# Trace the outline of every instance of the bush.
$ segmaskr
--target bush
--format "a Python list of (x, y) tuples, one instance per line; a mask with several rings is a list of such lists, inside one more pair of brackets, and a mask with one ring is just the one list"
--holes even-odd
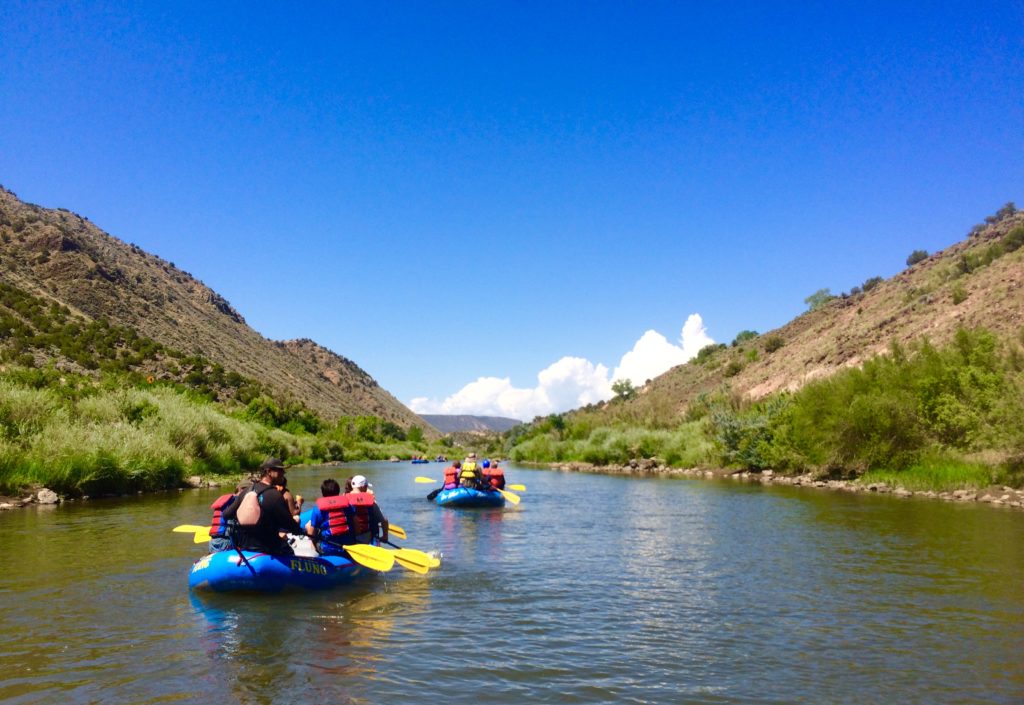
[(883, 282), (883, 278), (879, 276), (875, 276), (868, 279), (863, 283), (861, 287), (863, 292), (867, 293)]
[(724, 344), (709, 344), (699, 350), (695, 358), (694, 359), (697, 364), (705, 364), (712, 359), (719, 350), (724, 350), (727, 346)]
[(731, 344), (732, 347), (736, 347), (744, 342), (758, 337), (758, 332), (751, 330), (743, 330), (737, 334)]
[(783, 347), (785, 343), (784, 339), (778, 335), (771, 335), (765, 341), (765, 351), (768, 353), (772, 353)]
[(925, 250), (915, 250), (907, 257), (906, 264), (907, 266), (911, 266), (928, 258), (928, 252)]

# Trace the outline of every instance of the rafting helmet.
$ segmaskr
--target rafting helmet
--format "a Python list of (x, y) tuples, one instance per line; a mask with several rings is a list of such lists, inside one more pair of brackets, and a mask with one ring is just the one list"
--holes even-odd
[(490, 463), (489, 459), (484, 459), (482, 462), (482, 467), (484, 468), (488, 468), (490, 467)]

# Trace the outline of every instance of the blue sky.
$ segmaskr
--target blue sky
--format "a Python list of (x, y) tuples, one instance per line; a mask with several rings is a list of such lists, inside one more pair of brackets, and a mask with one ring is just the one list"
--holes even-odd
[(805, 297), (824, 286), (839, 294), (872, 276), (896, 274), (912, 250), (946, 248), (1007, 201), (1024, 202), (1024, 3), (943, 3), (641, 3), (56, 3), (7, 1), (0, 5), (0, 183), (32, 203), (74, 210), (112, 234), (173, 262), (224, 295), (257, 331), (272, 339), (308, 337), (351, 359), (414, 410), (530, 417), (602, 398), (615, 376), (651, 377), (711, 340), (728, 343), (740, 330), (770, 331), (805, 310)]

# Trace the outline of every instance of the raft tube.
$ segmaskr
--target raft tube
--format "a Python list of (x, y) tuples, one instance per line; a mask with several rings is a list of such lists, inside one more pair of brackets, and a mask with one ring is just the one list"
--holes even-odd
[(189, 576), (189, 587), (193, 590), (211, 590), (217, 592), (237, 591), (242, 590), (268, 592), (278, 592), (289, 587), (293, 587), (317, 590), (330, 588), (348, 583), (359, 577), (373, 572), (344, 556), (328, 555), (316, 557), (278, 556), (252, 551), (242, 551), (245, 561), (241, 559), (238, 551), (232, 550), (209, 554), (196, 561), (191, 568)]
[(461, 507), (503, 507), (506, 499), (496, 490), (480, 490), (462, 487), (452, 489), (443, 490), (437, 494), (434, 501), (440, 506)]

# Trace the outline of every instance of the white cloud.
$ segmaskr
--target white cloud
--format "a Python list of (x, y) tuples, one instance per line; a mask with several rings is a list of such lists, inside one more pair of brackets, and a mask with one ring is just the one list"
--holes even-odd
[(538, 385), (530, 389), (514, 388), (509, 378), (481, 377), (440, 402), (423, 397), (414, 398), (408, 406), (416, 413), (491, 415), (529, 420), (536, 416), (563, 411), (612, 397), (607, 367), (576, 357), (565, 357), (538, 373)]
[(409, 408), (420, 414), (460, 414), (502, 416), (529, 421), (536, 416), (562, 412), (612, 397), (611, 384), (613, 380), (628, 378), (637, 386), (690, 359), (703, 347), (714, 342), (708, 335), (700, 314), (691, 314), (683, 326), (678, 345), (669, 342), (663, 335), (652, 330), (645, 332), (629, 352), (625, 353), (614, 373), (610, 375), (607, 367), (579, 357), (564, 357), (538, 373), (536, 388), (514, 388), (509, 378), (481, 377), (442, 401), (420, 397), (411, 400)]
[(642, 386), (648, 379), (652, 379), (665, 372), (673, 367), (684, 363), (696, 356), (700, 349), (715, 342), (707, 333), (702, 317), (695, 313), (688, 317), (681, 331), (678, 345), (671, 343), (661, 334), (653, 330), (647, 330), (636, 343), (631, 351), (624, 354), (618, 366), (613, 373), (611, 380), (628, 379), (636, 386)]

